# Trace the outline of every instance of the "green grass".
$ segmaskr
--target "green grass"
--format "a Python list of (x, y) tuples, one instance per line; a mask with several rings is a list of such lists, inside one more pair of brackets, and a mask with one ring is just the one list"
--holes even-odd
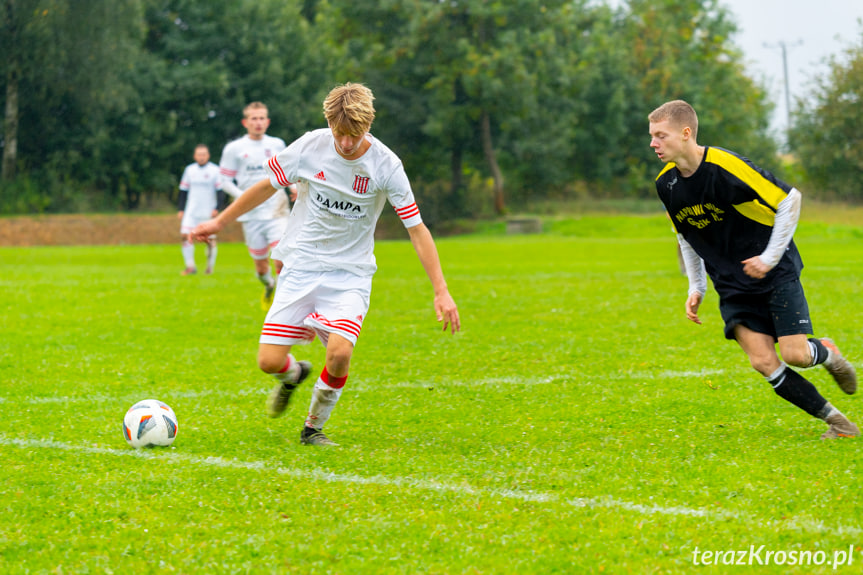
[[(686, 284), (680, 275), (668, 223), (661, 214), (555, 220), (543, 236), (490, 235), (438, 240), (450, 288), (460, 307), (464, 331), (454, 337), (440, 333), (431, 305), (432, 292), (408, 241), (380, 241), (372, 302), (344, 394), (326, 430), (342, 447), (318, 450), (297, 444), (311, 386), (303, 386), (283, 419), (269, 420), (262, 409), (272, 381), (256, 369), (257, 338), (263, 316), (251, 263), (241, 245), (221, 245), (216, 275), (180, 278), (180, 246), (0, 249), (0, 308), (3, 320), (0, 356), (0, 573), (652, 573), (729, 572), (729, 566), (693, 567), (694, 550), (748, 550), (833, 553), (855, 547), (854, 564), (837, 572), (859, 572), (863, 539), (860, 440), (819, 441), (824, 425), (779, 399), (722, 332), (715, 293), (704, 302), (701, 327), (688, 323), (683, 312)], [(859, 227), (806, 220), (796, 235), (806, 266), (803, 277), (817, 335), (831, 335), (858, 367), (863, 356), (863, 249)], [(150, 397), (168, 402), (177, 412), (181, 432), (172, 448), (137, 451), (127, 447), (120, 430), (123, 413), (133, 402)], [(842, 395), (822, 368), (806, 372), (822, 392), (853, 419), (863, 420), (859, 399)], [(831, 566), (757, 566), (758, 573), (827, 573)], [(297, 349), (296, 356), (322, 366), (323, 348), (317, 343)]]

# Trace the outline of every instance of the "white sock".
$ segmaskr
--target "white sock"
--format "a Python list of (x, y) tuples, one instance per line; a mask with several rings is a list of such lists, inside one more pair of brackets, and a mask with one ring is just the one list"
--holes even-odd
[(343, 388), (334, 389), (325, 383), (319, 377), (313, 390), (311, 401), (307, 418), (305, 422), (305, 426), (321, 430), (329, 418), (341, 394)]
[(195, 251), (194, 243), (190, 242), (182, 242), (182, 252), (186, 268), (195, 268), (194, 249)]
[(207, 268), (212, 271), (214, 267), (216, 260), (217, 253), (218, 249), (216, 244), (211, 246), (209, 244), (207, 247)]
[(262, 284), (267, 287), (271, 288), (275, 286), (275, 281), (272, 275), (268, 272), (264, 274), (257, 274), (257, 277)]
[(290, 386), (296, 384), (301, 368), (298, 362), (297, 362), (292, 354), (288, 354), (286, 360), (287, 370), (272, 374), (279, 381)]

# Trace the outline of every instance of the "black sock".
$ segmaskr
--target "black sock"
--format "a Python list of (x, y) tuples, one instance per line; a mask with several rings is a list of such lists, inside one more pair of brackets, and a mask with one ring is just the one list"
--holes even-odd
[(827, 360), (829, 352), (820, 339), (814, 338), (809, 338), (808, 341), (814, 348), (815, 353), (811, 363), (810, 367), (824, 363)]
[(772, 380), (768, 380), (774, 388), (775, 392), (781, 397), (814, 417), (818, 417), (827, 403), (826, 399), (822, 397), (814, 385), (796, 372), (786, 367), (781, 373)]

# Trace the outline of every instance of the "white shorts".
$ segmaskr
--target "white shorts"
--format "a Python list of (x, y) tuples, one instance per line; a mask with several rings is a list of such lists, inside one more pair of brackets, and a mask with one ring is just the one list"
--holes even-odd
[(276, 246), (280, 240), (284, 232), (287, 221), (283, 216), (272, 220), (254, 220), (242, 222), (242, 226), (246, 244), (250, 255), (255, 260), (266, 260), (269, 256), (270, 250)]
[(330, 333), (335, 333), (356, 344), (369, 306), (372, 280), (371, 276), (361, 276), (345, 271), (314, 272), (283, 269), (279, 277), (273, 303), (266, 317), (259, 342), (264, 344), (289, 345), (312, 342), (317, 335), (326, 347)]
[[(200, 224), (212, 218), (199, 218), (185, 213), (181, 221), (180, 233), (183, 235), (189, 234)], [(216, 236), (212, 235), (211, 238)]]

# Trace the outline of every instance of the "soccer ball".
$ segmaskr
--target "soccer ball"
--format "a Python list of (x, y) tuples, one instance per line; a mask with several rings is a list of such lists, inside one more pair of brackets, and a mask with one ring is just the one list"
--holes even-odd
[(158, 446), (168, 446), (172, 444), (177, 434), (178, 428), (178, 421), (174, 411), (166, 404), (153, 398), (135, 403), (126, 413), (123, 422), (123, 431), (125, 439), (134, 448)]

